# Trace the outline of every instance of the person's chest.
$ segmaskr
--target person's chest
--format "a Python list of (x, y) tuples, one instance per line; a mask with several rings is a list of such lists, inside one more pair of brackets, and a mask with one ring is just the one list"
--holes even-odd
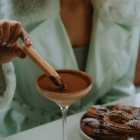
[(73, 47), (79, 47), (89, 43), (90, 39), (92, 26), (92, 22), (93, 8), (90, 2), (88, 2), (82, 1), (77, 4), (73, 3), (69, 4), (65, 4), (68, 2), (64, 2), (62, 1), (64, 0), (60, 1), (60, 15), (62, 22), (63, 23), (67, 33), (72, 46)]

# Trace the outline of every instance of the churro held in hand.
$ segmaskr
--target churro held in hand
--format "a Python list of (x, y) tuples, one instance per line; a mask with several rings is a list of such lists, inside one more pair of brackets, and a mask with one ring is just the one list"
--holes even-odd
[(31, 47), (28, 47), (23, 43), (21, 46), (22, 51), (26, 54), (27, 54), (28, 57), (42, 70), (50, 79), (56, 86), (60, 86), (61, 89), (65, 88), (60, 79), (60, 77), (56, 71), (44, 60), (43, 59), (40, 55), (34, 48), (30, 46)]

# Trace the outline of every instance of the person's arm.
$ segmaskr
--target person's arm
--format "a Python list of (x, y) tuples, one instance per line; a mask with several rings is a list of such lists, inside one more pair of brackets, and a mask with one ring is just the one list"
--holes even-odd
[(21, 23), (20, 23), (16, 21), (8, 20), (3, 20), (0, 20), (0, 109), (2, 109), (10, 104), (14, 95), (16, 84), (16, 80), (14, 71), (14, 67), (11, 61), (16, 57), (18, 57), (22, 59), (26, 57), (25, 53), (23, 52), (22, 51), (18, 43), (17, 42), (18, 38), (20, 37), (26, 45), (26, 46), (30, 46), (32, 43), (29, 36), (25, 30), (22, 27)]

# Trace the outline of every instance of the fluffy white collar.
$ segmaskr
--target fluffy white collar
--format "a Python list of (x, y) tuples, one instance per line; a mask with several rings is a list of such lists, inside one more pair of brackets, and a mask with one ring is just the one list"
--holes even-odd
[(94, 8), (98, 11), (100, 16), (105, 19), (112, 22), (116, 22), (122, 24), (136, 26), (140, 26), (140, 0), (91, 0), (94, 6), (95, 6)]
[(0, 9), (2, 13), (3, 14), (5, 19), (7, 19), (16, 20), (20, 22), (25, 26), (31, 23), (38, 22), (42, 21), (48, 18), (51, 18), (59, 14), (60, 9), (59, 0), (0, 0)]
[[(59, 0), (38, 0), (33, 1), (27, 0), (0, 0), (1, 4), (0, 2), (1, 7), (0, 8), (4, 15), (4, 18), (9, 19), (17, 20), (21, 22), (22, 22), (23, 25), (29, 24), (30, 23), (39, 22), (48, 18), (56, 16), (60, 11), (60, 7)], [(140, 25), (140, 0), (90, 0), (93, 5), (95, 12), (98, 12), (101, 17), (111, 22), (116, 22), (121, 24), (132, 25)]]

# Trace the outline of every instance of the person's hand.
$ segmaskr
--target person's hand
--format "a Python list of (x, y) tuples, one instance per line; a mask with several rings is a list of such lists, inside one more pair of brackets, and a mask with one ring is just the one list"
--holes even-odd
[(31, 40), (29, 36), (26, 31), (22, 28), (22, 24), (19, 22), (11, 20), (7, 20), (3, 19), (1, 20), (0, 21), (0, 64), (5, 63), (7, 63), (11, 61), (16, 57), (18, 57), (22, 59), (26, 57), (25, 53), (23, 52), (22, 51), (18, 43), (17, 42), (18, 38), (20, 37), (22, 39), (26, 46), (31, 46), (32, 44)]

